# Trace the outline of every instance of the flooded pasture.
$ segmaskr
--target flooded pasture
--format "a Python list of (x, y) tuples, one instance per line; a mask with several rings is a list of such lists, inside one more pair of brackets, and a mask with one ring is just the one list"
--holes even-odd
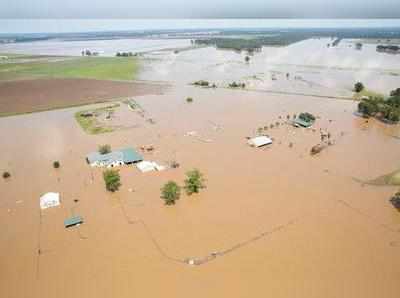
[[(158, 297), (164, 295), (175, 297), (372, 297), (397, 298), (400, 273), (400, 214), (388, 201), (397, 188), (363, 185), (354, 178), (366, 180), (400, 169), (399, 127), (355, 116), (357, 101), (300, 95), (266, 93), (263, 85), (257, 90), (204, 89), (186, 85), (197, 78), (221, 83), (271, 70), (285, 73), (292, 67), (302, 72), (310, 66), (274, 66), (270, 62), (262, 64), (264, 52), (254, 56), (247, 67), (239, 54), (206, 48), (172, 54), (152, 62), (142, 76), (147, 79), (175, 82), (165, 94), (135, 96), (135, 100), (154, 121), (151, 125), (136, 115), (128, 122), (131, 127), (106, 134), (87, 135), (73, 118), (82, 107), (0, 118), (3, 151), (0, 160), (0, 169), (10, 171), (11, 178), (1, 180), (0, 223), (5, 227), (0, 234), (0, 297), (11, 297)], [(102, 144), (110, 144), (114, 149), (152, 145), (155, 150), (143, 153), (145, 159), (167, 164), (174, 159), (181, 167), (160, 172), (141, 173), (133, 166), (120, 167), (122, 187), (115, 193), (106, 193), (101, 168), (90, 168), (84, 157)], [(207, 187), (199, 194), (188, 196), (183, 194), (174, 206), (165, 206), (160, 197), (160, 187), (170, 179), (182, 184), (187, 171), (197, 167), (205, 175)], [(346, 72), (355, 77), (360, 71), (337, 70), (326, 66), (315, 73), (317, 81), (327, 73), (338, 79), (327, 94), (335, 96), (352, 81), (340, 77)], [(312, 129), (296, 128), (286, 122), (287, 117), (305, 111), (318, 116)], [(272, 145), (262, 148), (248, 147), (246, 137), (255, 136), (260, 126), (274, 141)], [(61, 206), (40, 211), (39, 197), (49, 191), (61, 193)], [(334, 144), (315, 156), (310, 156), (311, 147), (320, 142), (320, 129), (330, 132)], [(64, 229), (63, 221), (73, 214), (85, 218), (82, 226)], [(120, 118), (130, 117), (134, 112), (122, 110)], [(61, 167), (54, 170), (52, 163), (60, 160)], [(92, 110), (105, 104), (86, 106)], [(193, 103), (186, 103), (187, 97), (193, 97)], [(293, 92), (301, 93), (295, 84)], [(221, 60), (225, 66), (216, 66)], [(365, 70), (377, 76), (375, 71)], [(192, 266), (186, 260), (194, 260)]]
[[(365, 44), (361, 51), (354, 48), (356, 41), (344, 40), (336, 47), (326, 47), (332, 40), (328, 38), (306, 40), (284, 47), (263, 47), (262, 51), (251, 56), (249, 63), (245, 62), (246, 52), (239, 52), (220, 50), (211, 47), (179, 52), (178, 54), (170, 51), (152, 52), (145, 55), (151, 61), (141, 75), (143, 79), (150, 78), (157, 80), (175, 81), (183, 83), (191, 83), (197, 80), (207, 80), (218, 85), (226, 86), (233, 81), (245, 82), (249, 89), (264, 90), (306, 94), (343, 97), (351, 97), (354, 82), (363, 81), (372, 90), (385, 94), (397, 87), (400, 73), (400, 61), (397, 55), (393, 55), (376, 52), (376, 45)], [(289, 78), (285, 77), (288, 72)], [(272, 80), (273, 75), (276, 80)]]

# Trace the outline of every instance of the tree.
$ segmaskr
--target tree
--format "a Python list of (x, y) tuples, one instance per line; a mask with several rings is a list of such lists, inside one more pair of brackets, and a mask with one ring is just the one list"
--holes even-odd
[(186, 100), (187, 103), (192, 103), (193, 102), (193, 98), (191, 97), (187, 97)]
[(400, 192), (397, 192), (390, 200), (394, 207), (400, 211)]
[(60, 166), (60, 162), (58, 161), (54, 161), (53, 163), (53, 167), (56, 169), (58, 169)]
[(198, 193), (201, 189), (205, 188), (204, 181), (205, 183), (205, 178), (204, 180), (203, 175), (198, 169), (194, 169), (186, 173), (187, 177), (184, 182), (185, 182), (185, 186), (184, 187), (186, 191), (187, 194), (190, 195), (194, 193)]
[(245, 56), (245, 62), (249, 63), (248, 62), (250, 61), (250, 57), (249, 56)]
[(9, 178), (10, 176), (11, 178), (11, 174), (9, 172), (5, 171), (4, 173), (3, 171), (2, 177), (5, 179)]
[(357, 82), (354, 86), (354, 91), (357, 93), (362, 92), (360, 91), (364, 90), (364, 86), (361, 82)]
[(111, 152), (111, 146), (108, 144), (104, 144), (106, 145), (100, 145), (98, 150), (100, 154), (106, 154)]
[(117, 191), (121, 185), (120, 180), (120, 178), (119, 171), (117, 170), (108, 169), (103, 172), (103, 177), (105, 182), (106, 188), (108, 191), (113, 192)]
[(390, 92), (390, 96), (394, 97), (395, 96), (400, 96), (400, 88), (396, 88), (398, 89), (393, 90)]
[(369, 98), (367, 99), (362, 99), (362, 100), (358, 105), (358, 111), (365, 116), (371, 116), (375, 115), (378, 111), (378, 101), (377, 99)]
[(171, 205), (175, 204), (175, 201), (180, 199), (181, 188), (176, 182), (172, 181), (168, 181), (161, 189), (161, 198), (164, 200), (166, 205)]
[(299, 114), (299, 119), (300, 119), (307, 122), (314, 122), (316, 120), (315, 116), (310, 113), (306, 112)]

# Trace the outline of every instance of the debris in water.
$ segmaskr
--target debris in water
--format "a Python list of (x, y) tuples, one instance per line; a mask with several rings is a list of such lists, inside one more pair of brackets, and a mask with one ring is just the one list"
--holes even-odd
[(322, 144), (318, 144), (314, 146), (313, 146), (310, 151), (310, 155), (315, 155), (319, 153), (325, 148), (326, 148), (326, 146)]

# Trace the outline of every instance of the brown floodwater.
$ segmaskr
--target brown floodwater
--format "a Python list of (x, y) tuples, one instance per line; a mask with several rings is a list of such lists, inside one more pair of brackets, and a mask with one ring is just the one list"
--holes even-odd
[[(82, 131), (73, 118), (76, 108), (4, 118), (0, 118), (0, 134), (2, 138), (0, 169), (10, 171), (12, 178), (1, 181), (0, 222), (3, 227), (0, 237), (0, 297), (161, 297), (263, 297), (398, 297), (400, 233), (400, 215), (388, 201), (397, 188), (364, 186), (354, 181), (354, 177), (367, 179), (400, 168), (399, 140), (390, 136), (400, 133), (398, 125), (389, 127), (374, 121), (367, 122), (353, 115), (356, 103), (349, 101), (242, 91), (210, 90), (180, 86), (163, 95), (147, 95), (136, 99), (154, 120), (155, 124), (139, 122), (137, 127), (108, 134), (89, 136)], [(181, 164), (181, 168), (143, 174), (133, 167), (121, 167), (122, 188), (114, 194), (105, 192), (101, 169), (89, 168), (84, 156), (106, 142), (115, 148), (153, 144), (155, 152), (144, 154), (146, 159), (164, 163), (175, 159)], [(183, 182), (185, 171), (198, 167), (205, 174), (207, 188), (198, 195), (182, 196), (175, 206), (165, 206), (160, 198), (160, 188), (168, 179)], [(273, 145), (263, 150), (247, 147), (245, 137), (254, 135), (258, 127), (265, 126), (305, 110), (320, 116), (315, 124), (316, 131), (283, 125), (266, 131), (275, 140)], [(310, 147), (319, 141), (319, 128), (330, 131), (336, 143), (316, 156), (309, 156)], [(39, 211), (39, 196), (49, 191), (60, 192), (62, 206)], [(209, 256), (213, 252), (226, 252), (197, 267), (175, 261)], [(64, 229), (63, 220), (74, 213), (84, 217), (85, 223), (78, 228)], [(54, 160), (60, 160), (61, 168), (56, 170), (51, 167)], [(201, 138), (185, 136), (188, 131), (196, 131)], [(192, 96), (195, 102), (188, 104), (184, 99)]]

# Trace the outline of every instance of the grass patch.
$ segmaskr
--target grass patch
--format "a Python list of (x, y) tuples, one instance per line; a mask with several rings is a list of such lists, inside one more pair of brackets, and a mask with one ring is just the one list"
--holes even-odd
[(380, 93), (372, 91), (373, 90), (369, 90), (365, 88), (363, 90), (357, 93), (355, 92), (352, 99), (359, 100), (364, 96), (376, 98), (374, 97), (383, 98), (384, 98), (384, 95)]
[(126, 58), (116, 57), (88, 57), (66, 58), (51, 58), (45, 59), (38, 57), (23, 63), (24, 55), (19, 58), (5, 63), (0, 63), (0, 79), (5, 80), (11, 80), (21, 78), (81, 78), (105, 80), (116, 80), (129, 81), (134, 80), (139, 68), (137, 59), (133, 57)]
[(400, 184), (400, 170), (397, 170), (395, 171), (385, 175), (380, 176), (374, 179), (364, 182), (363, 183), (371, 185), (382, 186), (399, 186)]
[[(89, 134), (99, 134), (112, 132), (116, 129), (113, 127), (107, 126), (103, 123), (99, 122), (97, 118), (106, 112), (111, 112), (121, 105), (115, 104), (110, 106), (95, 109), (79, 111), (74, 114), (76, 120), (84, 131)], [(94, 114), (91, 116), (86, 116), (89, 114)]]

